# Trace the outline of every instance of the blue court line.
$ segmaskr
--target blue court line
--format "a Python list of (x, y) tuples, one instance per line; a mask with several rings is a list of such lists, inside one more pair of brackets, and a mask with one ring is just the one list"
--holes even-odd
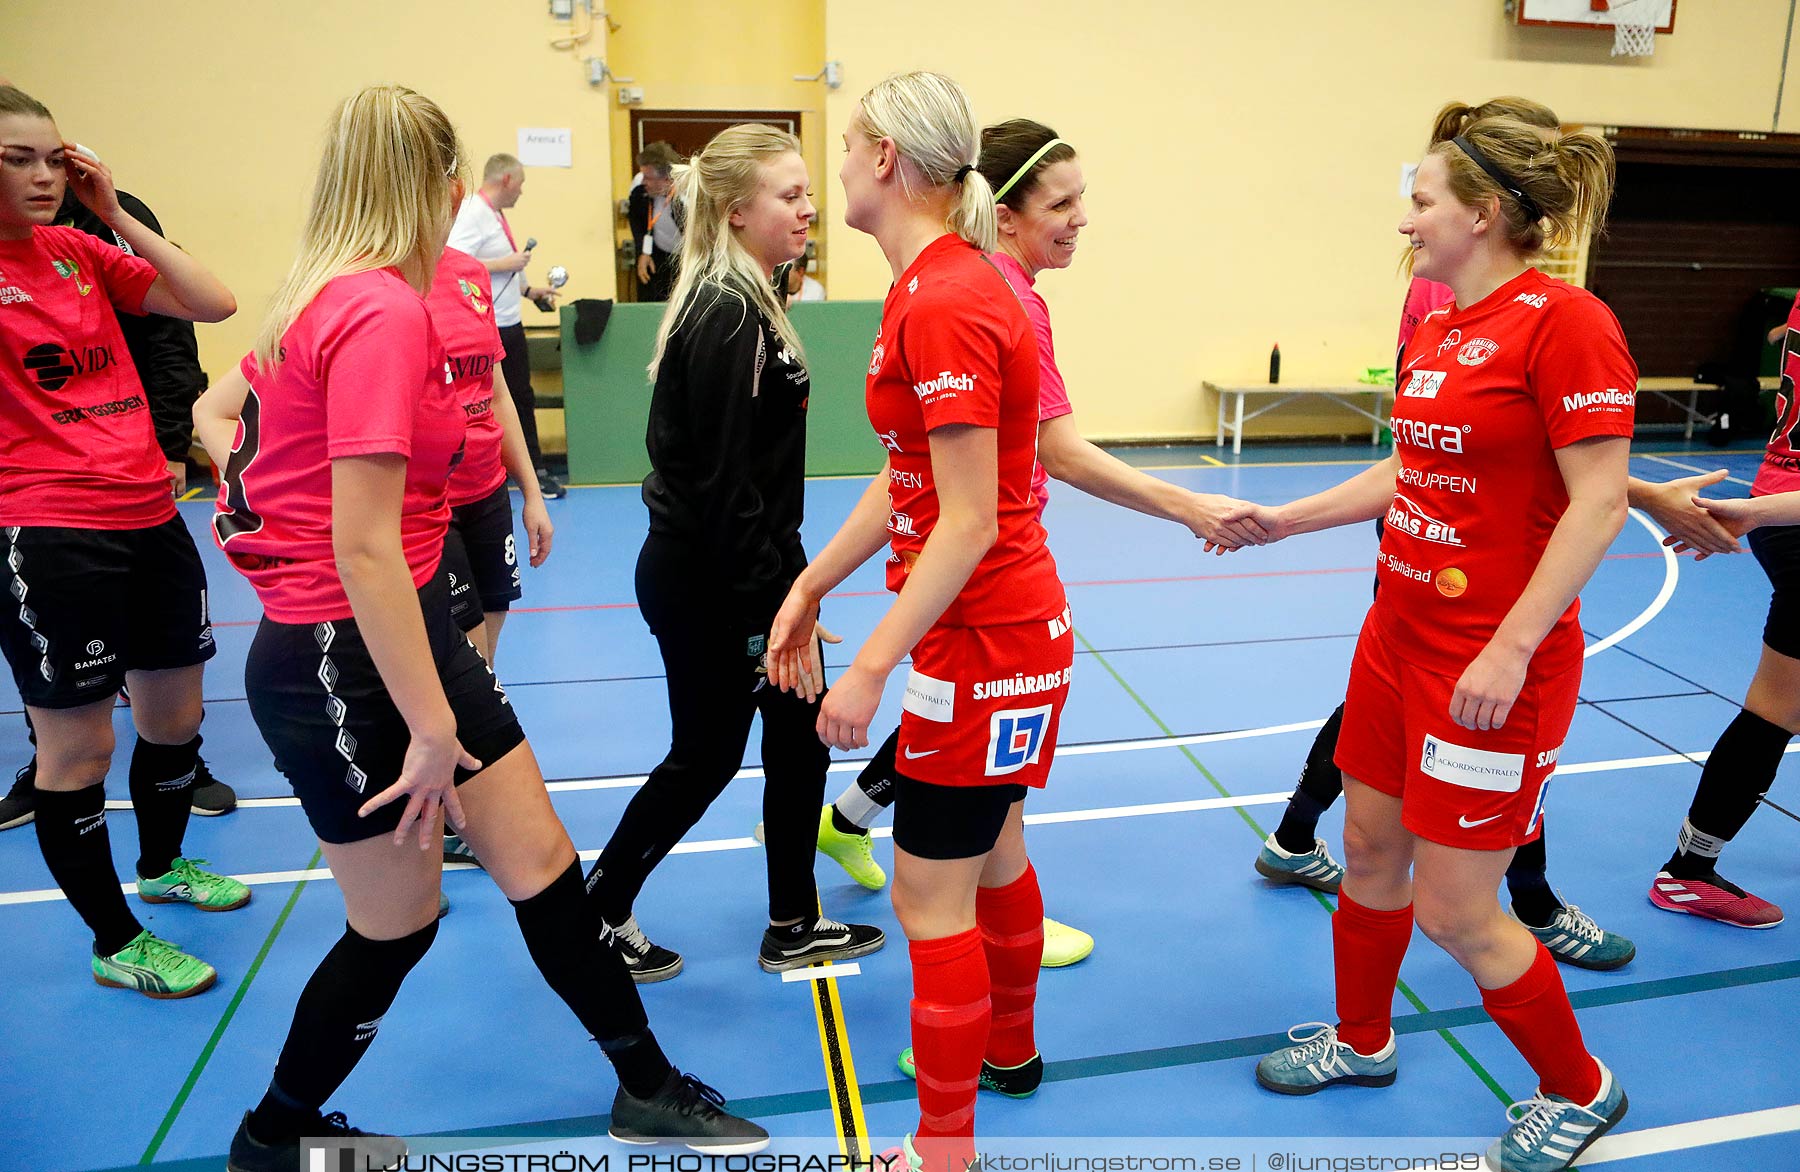
[[(1071, 1081), (1258, 1057), (1288, 1042), (1285, 1033), (1272, 1033), (1045, 1063), (1045, 1083)], [(1800, 979), (1800, 960), (1795, 960), (1573, 991), (1568, 995), (1576, 1009), (1585, 1009), (1660, 1000), (1674, 997)], [(606, 1113), (430, 1133), (418, 1138), (567, 1139), (596, 1137), (605, 1133), (611, 1119)], [(754, 1120), (831, 1110), (828, 1091), (819, 1089), (731, 1100), (731, 1110)], [(1487, 1024), (1492, 1020), (1479, 1005), (1445, 1010), (1428, 1010), (1392, 1019), (1396, 1034), (1413, 1035)], [(219, 1155), (144, 1165), (126, 1165), (101, 1172), (216, 1172), (225, 1159)], [(905, 1078), (862, 1084), (862, 1099), (868, 1103), (902, 1102), (915, 1097), (916, 1084)]]

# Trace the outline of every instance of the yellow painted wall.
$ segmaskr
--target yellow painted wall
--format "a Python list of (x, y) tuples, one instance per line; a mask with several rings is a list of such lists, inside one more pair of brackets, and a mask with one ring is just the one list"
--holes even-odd
[[(983, 123), (1024, 115), (1050, 123), (1079, 149), (1088, 178), (1091, 222), (1072, 270), (1044, 275), (1040, 285), (1057, 323), (1057, 350), (1083, 430), (1091, 436), (1146, 437), (1211, 433), (1212, 404), (1201, 400), (1200, 380), (1265, 379), (1269, 346), (1281, 343), (1284, 382), (1337, 381), (1390, 360), (1401, 299), (1398, 169), (1420, 154), (1432, 116), (1444, 101), (1518, 93), (1549, 103), (1570, 122), (1771, 130), (1789, 12), (1788, 0), (1681, 0), (1675, 35), (1660, 37), (1653, 59), (1610, 60), (1610, 33), (1514, 28), (1498, 0), (1270, 0), (1264, 3), (1040, 0), (1028, 5), (915, 0), (901, 9), (862, 0), (827, 0), (827, 55), (843, 60), (847, 82), (828, 102), (828, 134), (835, 144), (862, 92), (889, 72), (928, 67), (953, 75), (968, 88)], [(872, 240), (838, 226), (833, 234), (833, 297), (880, 297), (891, 277)], [(1785, 130), (1800, 129), (1799, 59), (1790, 66)], [(1277, 415), (1260, 430), (1313, 427), (1304, 415)]]
[[(795, 82), (793, 76), (818, 74), (825, 57), (825, 0), (764, 0), (751, 7), (729, 0), (614, 0), (609, 7), (614, 23), (608, 60), (612, 70), (644, 93), (641, 109), (800, 110), (803, 155), (813, 175), (816, 197), (822, 210), (831, 197), (830, 175), (820, 175), (820, 166), (831, 162), (824, 150), (824, 104), (826, 90), (823, 81)], [(630, 138), (630, 109), (615, 102), (612, 106), (614, 201), (625, 198), (635, 171), (634, 146)], [(822, 216), (819, 235), (821, 279), (827, 278)], [(618, 240), (629, 235), (621, 217), (615, 227)]]
[[(5, 0), (0, 5), (0, 73), (51, 107), (63, 133), (96, 149), (112, 166), (121, 186), (149, 202), (170, 235), (213, 268), (237, 294), (241, 312), (226, 324), (199, 327), (203, 365), (216, 376), (248, 349), (268, 296), (290, 262), (329, 115), (337, 101), (367, 83), (404, 83), (436, 99), (458, 125), (477, 172), (488, 153), (514, 150), (520, 125), (573, 128), (574, 166), (570, 169), (530, 168), (523, 200), (509, 217), (519, 236), (541, 241), (529, 276), (541, 283), (548, 265), (563, 264), (572, 272), (565, 296), (612, 297), (611, 158), (605, 89), (589, 89), (578, 57), (604, 54), (604, 26), (578, 51), (557, 51), (548, 44), (570, 26), (549, 20), (543, 0), (315, 0), (293, 5), (261, 0), (191, 0), (151, 6), (119, 0)], [(527, 306), (526, 324), (556, 320)]]

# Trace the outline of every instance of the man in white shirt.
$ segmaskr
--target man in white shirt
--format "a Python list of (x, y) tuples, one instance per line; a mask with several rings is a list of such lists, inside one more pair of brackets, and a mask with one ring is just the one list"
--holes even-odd
[(564, 497), (566, 488), (549, 474), (540, 450), (526, 334), (522, 322), (522, 298), (529, 298), (546, 313), (555, 307), (556, 290), (531, 287), (524, 276), (531, 254), (518, 248), (504, 213), (520, 199), (525, 176), (521, 162), (512, 154), (498, 153), (486, 160), (481, 187), (461, 204), (447, 244), (481, 261), (491, 274), (494, 318), (505, 350), (502, 371), (517, 410), (527, 446), (545, 497)]

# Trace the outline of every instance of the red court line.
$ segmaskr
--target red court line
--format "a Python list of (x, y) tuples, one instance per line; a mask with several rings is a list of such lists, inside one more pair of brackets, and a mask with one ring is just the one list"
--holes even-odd
[[(1226, 574), (1191, 575), (1065, 582), (1065, 588), (1082, 588), (1148, 584), (1168, 584), (1350, 574), (1374, 574), (1375, 566), (1364, 566), (1295, 570), (1260, 571)], [(537, 614), (625, 609), (639, 609), (636, 602), (536, 607), (513, 607), (509, 614)], [(884, 596), (891, 592), (885, 590), (838, 592), (828, 595), (828, 599), (840, 599)], [(1603, 561), (1661, 558), (1662, 552), (1608, 554)], [(256, 625), (260, 620), (214, 622), (214, 627), (220, 628)]]

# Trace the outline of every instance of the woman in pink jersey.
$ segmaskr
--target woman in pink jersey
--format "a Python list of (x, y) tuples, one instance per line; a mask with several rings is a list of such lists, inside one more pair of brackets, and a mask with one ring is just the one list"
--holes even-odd
[(985, 1057), (1023, 1077), (1040, 1065), (1031, 1034), (1044, 909), (1021, 829), (1027, 789), (1043, 785), (1053, 755), (1073, 654), (1070, 614), (1030, 493), (1040, 405), (1038, 344), (1019, 301), (985, 255), (996, 243), (993, 189), (977, 167), (978, 127), (963, 90), (942, 75), (914, 73), (888, 78), (862, 97), (845, 135), (846, 223), (876, 237), (894, 273), (869, 368), (866, 405), (888, 460), (843, 527), (794, 583), (771, 634), (771, 677), (779, 686), (815, 690), (823, 669), (810, 645), (819, 601), (878, 550), (888, 546), (887, 583), (898, 599), (824, 699), (817, 727), (824, 742), (840, 748), (863, 747), (888, 677), (909, 651), (912, 656), (899, 741), (893, 901), (909, 943), (913, 974), (912, 1031), (918, 1074), (920, 1121), (903, 1146), (910, 1165), (940, 1171), (972, 1160), (975, 1095)]
[[(1040, 360), (1038, 463), (1033, 472), (1032, 490), (1041, 520), (1052, 478), (1107, 501), (1182, 525), (1219, 553), (1260, 539), (1260, 534), (1235, 531), (1220, 520), (1238, 502), (1226, 496), (1194, 492), (1125, 464), (1081, 436), (1056, 358), (1048, 308), (1035, 283), (1043, 271), (1064, 269), (1073, 264), (1078, 237), (1087, 224), (1084, 175), (1074, 148), (1047, 126), (1021, 118), (983, 129), (979, 168), (996, 192), (997, 243), (989, 258), (1022, 304), (1037, 340)], [(899, 731), (882, 744), (854, 782), (820, 816), (818, 849), (839, 862), (853, 878), (874, 889), (885, 884), (885, 874), (873, 858), (869, 827), (894, 800)], [(1095, 946), (1090, 934), (1047, 917), (1044, 922), (1043, 968), (1063, 967), (1084, 959)], [(983, 1071), (988, 1082), (1010, 1094), (1026, 1094), (1035, 1089), (989, 1064)], [(902, 1055), (901, 1068), (911, 1074), (910, 1057)]]
[(443, 558), (451, 469), (466, 448), (466, 422), (425, 299), (464, 184), (457, 134), (436, 104), (403, 87), (370, 87), (344, 102), (333, 119), (296, 262), (276, 294), (254, 351), (195, 406), (197, 430), (224, 475), (213, 528), (223, 552), (254, 587), (265, 611), (245, 667), (250, 710), (309, 819), (346, 902), (347, 925), (302, 992), (269, 1089), (231, 1140), (231, 1172), (290, 1172), (298, 1167), (302, 1136), (358, 1139), (371, 1166), (388, 1167), (407, 1150), (392, 1137), (368, 1136), (320, 1109), (361, 1059), (404, 979), (436, 937), (441, 871), (438, 834), (447, 814), (514, 906), (522, 935), (541, 974), (598, 1042), (620, 1078), (610, 1117), (613, 1135), (634, 1141), (676, 1137), (709, 1150), (756, 1151), (767, 1142), (761, 1128), (725, 1113), (718, 1093), (672, 1068), (649, 1029), (635, 986), (587, 916), (577, 855), (550, 804), (538, 766), (503, 690), (452, 620)]
[(452, 616), (492, 667), (496, 662), (498, 639), (511, 605), (523, 595), (507, 477), (509, 473), (520, 487), (529, 561), (535, 569), (548, 557), (554, 533), (517, 412), (502, 372), (503, 346), (493, 316), (490, 277), (485, 265), (458, 249), (444, 249), (427, 300), (434, 326), (446, 349), (450, 373), (468, 430), (463, 456), (452, 471), (449, 486), (450, 521), (445, 552), (448, 570), (458, 577), (451, 590)]
[[(215, 969), (146, 931), (125, 903), (109, 847), (102, 786), (114, 752), (112, 709), (121, 685), (130, 684), (136, 732), (129, 783), (138, 828), (137, 893), (147, 903), (187, 902), (207, 911), (229, 911), (249, 901), (248, 887), (180, 857), (201, 739), (203, 663), (214, 655), (204, 572), (191, 537), (173, 505), (170, 478), (116, 311), (218, 322), (236, 311), (232, 294), (206, 268), (121, 209), (109, 168), (62, 139), (46, 107), (15, 88), (0, 85), (0, 307), (7, 344), (0, 353), (0, 612), (0, 643), (39, 743), (34, 799), (38, 839), (48, 870), (95, 938), (89, 965), (95, 982), (165, 999), (193, 996), (214, 984)], [(51, 225), (68, 186), (131, 250), (105, 245), (83, 231)]]
[(1415, 922), (1475, 978), (1485, 1009), (1539, 1075), (1539, 1088), (1487, 1154), (1489, 1164), (1506, 1172), (1551, 1172), (1565, 1167), (1626, 1113), (1626, 1097), (1608, 1070), (1587, 1052), (1553, 958), (1533, 935), (1500, 909), (1495, 892), (1516, 848), (1536, 837), (1547, 787), (1577, 702), (1583, 651), (1577, 595), (1624, 524), (1636, 372), (1614, 315), (1591, 294), (1542, 275), (1531, 258), (1601, 225), (1614, 181), (1611, 147), (1583, 131), (1546, 142), (1540, 129), (1513, 119), (1488, 117), (1427, 150), (1401, 230), (1413, 247), (1413, 272), (1451, 286), (1454, 304), (1427, 315), (1410, 342), (1398, 373), (1393, 456), (1333, 490), (1254, 514), (1275, 538), (1380, 517), (1387, 521), (1378, 564), (1379, 592), (1357, 646), (1336, 755), (1346, 794), (1346, 869), (1333, 922), (1338, 1022), (1295, 1027), (1295, 1044), (1261, 1060), (1258, 1083), (1281, 1094), (1308, 1095), (1335, 1084), (1388, 1086), (1397, 1071), (1391, 1000)]

